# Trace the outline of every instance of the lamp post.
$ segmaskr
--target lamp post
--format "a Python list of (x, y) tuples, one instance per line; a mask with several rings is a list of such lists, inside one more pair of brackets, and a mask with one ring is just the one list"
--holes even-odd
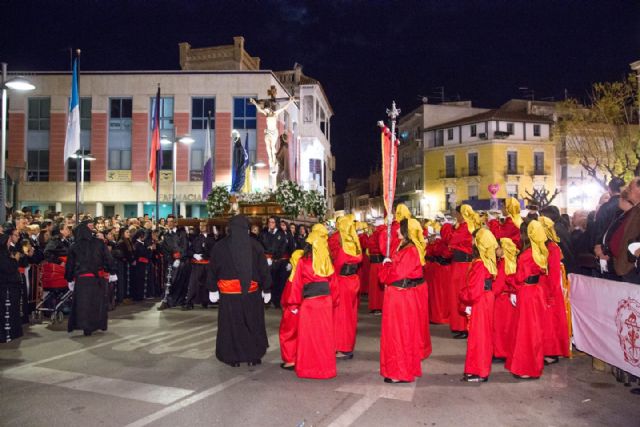
[(162, 137), (161, 144), (168, 144), (172, 143), (172, 173), (173, 177), (172, 202), (172, 213), (175, 217), (177, 214), (176, 192), (177, 180), (177, 144), (180, 143), (187, 145), (194, 143), (196, 141), (189, 135), (184, 135), (175, 140), (171, 141), (165, 137)]
[(79, 177), (80, 186), (79, 191), (77, 211), (80, 212), (80, 209), (84, 210), (84, 181), (85, 161), (94, 161), (97, 159), (89, 153), (85, 153), (83, 148), (70, 157), (76, 159), (76, 182), (78, 182), (78, 173), (80, 174)]
[(7, 63), (1, 63), (2, 73), (2, 79), (0, 83), (2, 91), (1, 131), (0, 180), (0, 224), (3, 224), (6, 220), (6, 151), (7, 143), (6, 139), (7, 109), (7, 89), (12, 89), (20, 91), (27, 91), (35, 89), (35, 85), (22, 77), (15, 77), (11, 79), (7, 79)]

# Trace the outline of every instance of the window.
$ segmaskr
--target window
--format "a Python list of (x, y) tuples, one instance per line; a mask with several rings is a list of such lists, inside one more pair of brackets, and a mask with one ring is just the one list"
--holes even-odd
[(513, 174), (518, 174), (517, 159), (517, 152), (515, 151), (508, 151), (507, 154), (507, 173), (510, 174), (515, 175)]
[(436, 147), (443, 146), (444, 140), (444, 130), (440, 129), (436, 131), (435, 136), (435, 142), (434, 146)]
[[(176, 137), (174, 129), (174, 120), (173, 116), (174, 112), (174, 101), (173, 97), (160, 97), (159, 116), (158, 120), (161, 137), (173, 141)], [(172, 170), (173, 160), (173, 144), (164, 146), (162, 144), (161, 149), (162, 157), (161, 170)], [(149, 130), (153, 129), (153, 113), (156, 107), (156, 97), (150, 98)], [(149, 140), (148, 145), (150, 150), (152, 133), (149, 131)], [(183, 132), (187, 130), (182, 130)]]
[(472, 137), (476, 137), (477, 135), (477, 125), (473, 124), (470, 127), (470, 136)]
[[(67, 177), (68, 181), (72, 182), (76, 182), (76, 168), (78, 164), (78, 159), (70, 158), (68, 160), (68, 168)], [(90, 173), (91, 161), (84, 161), (84, 181), (86, 182), (90, 181)]]
[(322, 161), (319, 159), (309, 159), (309, 181), (317, 184), (321, 186), (323, 185), (322, 174)]
[(507, 123), (507, 133), (511, 135), (515, 134), (514, 133), (514, 123)]
[(507, 197), (512, 197), (517, 199), (518, 197), (518, 185), (516, 184), (508, 184), (507, 183), (506, 188)]
[(478, 174), (478, 153), (469, 153), (468, 156), (468, 162), (469, 176), (477, 176)]
[(469, 185), (468, 188), (468, 200), (478, 200), (478, 185), (474, 184), (475, 185)]
[(216, 102), (215, 97), (193, 97), (192, 101), (191, 124), (192, 122), (191, 135), (195, 141), (190, 148), (190, 160), (189, 164), (190, 176), (190, 181), (201, 181), (204, 162), (205, 145), (207, 140), (207, 121), (210, 112), (211, 118), (209, 130), (212, 157), (215, 153), (215, 132), (212, 130), (215, 129), (215, 114)]
[(544, 152), (535, 152), (534, 155), (534, 174), (537, 175), (545, 175), (544, 158)]
[(455, 157), (452, 155), (449, 155), (445, 156), (445, 177), (448, 178), (454, 178), (455, 176)]
[(108, 142), (108, 170), (131, 170), (131, 138), (132, 116), (132, 98), (110, 98), (109, 102), (110, 106)]
[(303, 98), (303, 108), (304, 114), (303, 121), (306, 123), (311, 123), (313, 122), (314, 114), (314, 101), (312, 96), (310, 95), (305, 95)]
[(256, 107), (249, 102), (249, 97), (234, 97), (233, 102), (234, 107), (233, 114), (233, 127), (240, 133), (243, 146), (248, 146), (249, 164), (255, 164), (257, 160), (256, 129)]
[(28, 130), (50, 130), (50, 98), (29, 98), (28, 103)]
[(27, 181), (49, 181), (49, 150), (29, 150), (27, 154)]
[(447, 129), (447, 140), (453, 140), (454, 135), (454, 131), (451, 127), (450, 129)]
[(533, 135), (538, 137), (541, 136), (541, 126), (538, 124), (534, 124), (533, 127)]
[(91, 124), (92, 102), (92, 98), (88, 97), (80, 98), (80, 126), (81, 130), (91, 130)]

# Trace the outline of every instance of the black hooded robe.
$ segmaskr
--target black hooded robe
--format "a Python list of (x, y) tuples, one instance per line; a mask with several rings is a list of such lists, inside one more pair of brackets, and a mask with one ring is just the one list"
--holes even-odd
[(10, 254), (7, 247), (8, 234), (0, 235), (0, 306), (3, 310), (0, 310), (0, 343), (9, 342), (22, 336), (23, 334), (20, 302), (22, 293), (21, 284), (22, 284), (18, 268), (18, 263)]
[(106, 280), (100, 276), (100, 271), (107, 271), (112, 274), (116, 274), (116, 266), (104, 242), (93, 237), (88, 227), (84, 224), (80, 224), (76, 230), (76, 240), (69, 249), (65, 273), (66, 281), (75, 281), (71, 311), (68, 322), (68, 332), (78, 329), (83, 330), (85, 334), (89, 334), (98, 329), (106, 331), (108, 318), (108, 288)]
[[(216, 347), (216, 357), (221, 361), (231, 365), (244, 362), (253, 363), (259, 362), (266, 352), (268, 345), (265, 322), (262, 292), (269, 293), (271, 288), (271, 279), (265, 255), (261, 243), (249, 237), (249, 221), (243, 216), (236, 216), (230, 220), (230, 235), (217, 242), (210, 254), (208, 289), (212, 292), (219, 291), (219, 280), (239, 280), (242, 288), (240, 293), (220, 293)], [(250, 281), (258, 283), (258, 289), (250, 293)]]

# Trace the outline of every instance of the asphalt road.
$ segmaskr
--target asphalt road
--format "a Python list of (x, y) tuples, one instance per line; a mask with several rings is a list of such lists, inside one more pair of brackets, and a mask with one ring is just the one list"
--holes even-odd
[(157, 312), (152, 301), (140, 305), (120, 306), (110, 316), (109, 331), (84, 338), (81, 332), (66, 334), (66, 325), (41, 324), (25, 328), (25, 337), (15, 342), (0, 345), (0, 425), (7, 426), (303, 426), (600, 426), (640, 426), (640, 396), (632, 394), (609, 374), (592, 371), (590, 358), (582, 353), (545, 369), (542, 379), (535, 381), (517, 381), (497, 363), (488, 383), (478, 385), (461, 383), (466, 341), (451, 339), (447, 326), (431, 326), (434, 354), (423, 363), (424, 375), (415, 384), (386, 385), (379, 374), (379, 319), (361, 309), (355, 359), (338, 362), (338, 376), (330, 380), (300, 380), (293, 373), (279, 368), (280, 358), (277, 335), (280, 312), (272, 308), (266, 313), (270, 347), (261, 366), (232, 368), (217, 361), (214, 356), (217, 309)]

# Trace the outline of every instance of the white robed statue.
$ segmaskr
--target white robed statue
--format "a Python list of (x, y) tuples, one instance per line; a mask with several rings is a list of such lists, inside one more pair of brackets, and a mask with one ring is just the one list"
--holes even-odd
[(272, 86), (268, 93), (272, 98), (258, 102), (252, 98), (248, 101), (252, 104), (256, 106), (257, 111), (266, 116), (266, 128), (264, 132), (264, 138), (266, 146), (270, 171), (270, 185), (273, 189), (278, 171), (278, 164), (276, 156), (278, 139), (279, 135), (277, 123), (278, 117), (295, 100), (292, 96), (283, 107), (276, 109), (277, 101), (275, 97), (276, 88)]

